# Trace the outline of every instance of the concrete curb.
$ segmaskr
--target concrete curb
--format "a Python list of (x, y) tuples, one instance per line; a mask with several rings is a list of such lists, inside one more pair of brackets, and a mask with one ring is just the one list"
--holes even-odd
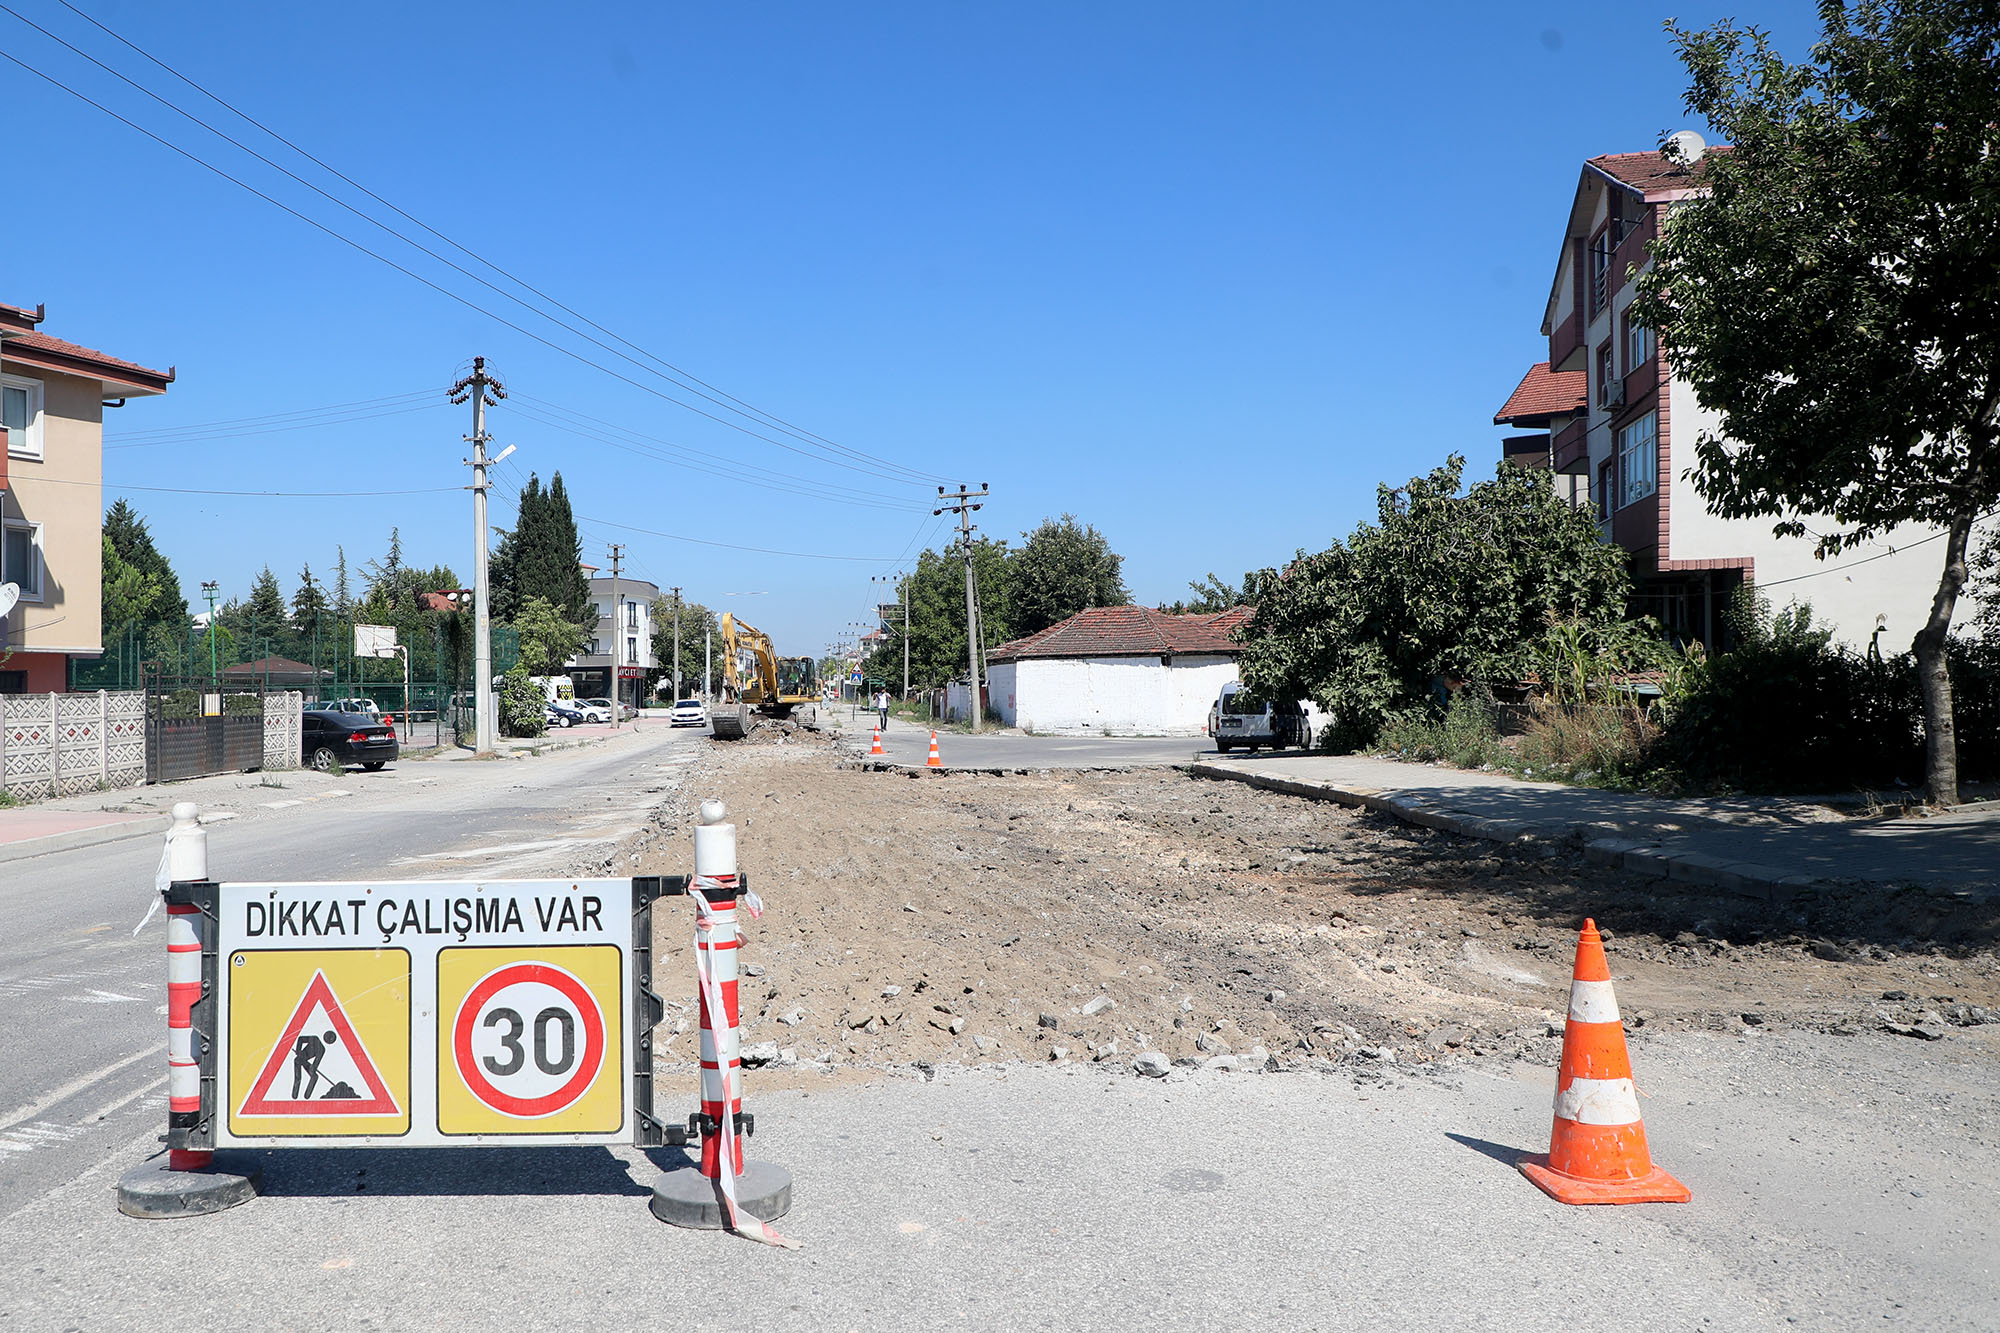
[(1562, 848), (1580, 849), (1588, 862), (1660, 879), (1719, 889), (1732, 895), (1777, 902), (1826, 891), (1853, 889), (1858, 883), (1877, 890), (1913, 891), (1960, 902), (1990, 899), (1993, 895), (1983, 890), (1903, 882), (1841, 880), (1810, 875), (1762, 863), (1732, 860), (1677, 846), (1606, 835), (1603, 823), (1524, 823), (1479, 816), (1447, 807), (1420, 793), (1339, 787), (1333, 784), (1252, 772), (1197, 761), (1186, 768), (1195, 777), (1239, 782), (1262, 789), (1368, 809), (1435, 830), (1507, 844), (1535, 854), (1550, 855)]
[(36, 838), (0, 842), (0, 863), (23, 860), (42, 855), (114, 843), (142, 837), (162, 837), (170, 820), (163, 812), (158, 818), (122, 821), (92, 828), (78, 829)]

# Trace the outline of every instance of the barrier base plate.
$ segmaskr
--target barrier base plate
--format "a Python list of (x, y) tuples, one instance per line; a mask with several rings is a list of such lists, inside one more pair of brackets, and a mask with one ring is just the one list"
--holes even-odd
[(206, 1170), (170, 1170), (165, 1152), (123, 1173), (116, 1188), (117, 1210), (133, 1217), (153, 1219), (193, 1217), (222, 1211), (257, 1196), (261, 1180), (261, 1167), (256, 1157), (218, 1151)]
[[(719, 1229), (726, 1226), (725, 1206), (717, 1183), (691, 1166), (668, 1172), (655, 1185), (650, 1206), (654, 1215), (664, 1222), (688, 1228)], [(791, 1203), (792, 1180), (788, 1170), (768, 1162), (749, 1159), (735, 1184), (739, 1209), (762, 1221), (771, 1222), (787, 1214)]]

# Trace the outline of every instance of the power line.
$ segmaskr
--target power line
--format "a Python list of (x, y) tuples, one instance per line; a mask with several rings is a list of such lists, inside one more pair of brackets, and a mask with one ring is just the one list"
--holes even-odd
[[(59, 0), (63, 6), (227, 110), (315, 164), (491, 270), (500, 274), (510, 281), (626, 346), (630, 347), (673, 373), (672, 375), (665, 374), (527, 302), (459, 264), (440, 254), (377, 218), (355, 207), (349, 203), (252, 148), (2, 3), (0, 9), (102, 70), (247, 154), (362, 220), (369, 223), (449, 268), (515, 304), (521, 308), (555, 325), (649, 374), (665, 379), (676, 387), (702, 398), (730, 413), (742, 416), (767, 429), (778, 429), (820, 450), (831, 450), (857, 462), (867, 462), (905, 474), (902, 480), (913, 483), (937, 479), (934, 475), (848, 447), (800, 429), (775, 416), (717, 389), (713, 393), (704, 390), (713, 390), (712, 386), (588, 319), (572, 309), (422, 222), (335, 169), (200, 85), (68, 2), (68, 0)], [(718, 423), (810, 457), (811, 455), (695, 407), (671, 396), (649, 388), (648, 391)], [(531, 334), (501, 317), (467, 302), (462, 303), (556, 350), (564, 351), (587, 364), (622, 379), (627, 377)], [(870, 468), (855, 467), (857, 471), (872, 472), (874, 475), (887, 475)], [(837, 465), (854, 467), (854, 463), (841, 463), (838, 458), (828, 459)], [(435, 290), (445, 290), (420, 278)], [(59, 83), (66, 91), (76, 92)], [(409, 270), (393, 265), (408, 274)], [(637, 387), (645, 387), (627, 379)], [(269, 196), (260, 195), (269, 201)]]
[(588, 516), (576, 516), (580, 519), (606, 527), (693, 544), (774, 556), (863, 563), (880, 563), (880, 556), (856, 556), (780, 550), (729, 543), (644, 528)]
[(115, 434), (106, 437), (126, 442), (168, 437), (189, 432), (201, 432), (239, 427), (252, 427), (339, 412), (357, 411), (402, 404), (418, 399), (434, 397), (438, 391), (433, 388), (345, 403), (247, 417), (163, 427)]
[(387, 410), (304, 421), (258, 429), (213, 432), (165, 439), (130, 441), (105, 445), (105, 449), (129, 449), (203, 443), (289, 433), (435, 410), (446, 405), (441, 403), (426, 403)]
[[(672, 445), (665, 446), (678, 452), (673, 454), (620, 440), (590, 428), (541, 414), (533, 409), (516, 405), (515, 413), (523, 419), (599, 442), (621, 450), (717, 477), (830, 502), (907, 512), (914, 512), (917, 507), (869, 497), (845, 487), (836, 489), (852, 492), (848, 495), (833, 494), (767, 469), (754, 469), (769, 474), (765, 477), (750, 475), (710, 461), (697, 454), (690, 457), (682, 456), (691, 452)], [(638, 434), (621, 427), (609, 427), (629, 435)], [(738, 468), (755, 468), (749, 464), (737, 464)]]

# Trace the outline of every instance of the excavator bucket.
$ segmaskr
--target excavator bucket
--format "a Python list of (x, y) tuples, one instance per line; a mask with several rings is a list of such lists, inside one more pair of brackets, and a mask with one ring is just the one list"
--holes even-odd
[(725, 740), (739, 740), (745, 738), (753, 719), (746, 705), (739, 702), (731, 704), (718, 703), (712, 708), (710, 718), (713, 738)]

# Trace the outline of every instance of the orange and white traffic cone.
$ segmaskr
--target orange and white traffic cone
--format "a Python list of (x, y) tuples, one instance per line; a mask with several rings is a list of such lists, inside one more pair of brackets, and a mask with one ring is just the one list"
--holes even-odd
[(1551, 1197), (1568, 1204), (1611, 1204), (1649, 1202), (1689, 1202), (1691, 1190), (1651, 1162), (1624, 1035), (1601, 938), (1593, 920), (1586, 920), (1579, 935), (1555, 1100), (1550, 1152), (1521, 1162), (1522, 1173)]
[(869, 756), (881, 756), (885, 754), (881, 739), (881, 732), (879, 727), (873, 731), (873, 739)]
[(926, 762), (926, 766), (932, 768), (942, 768), (942, 763), (937, 740), (937, 732), (933, 730), (930, 737), (929, 753)]

